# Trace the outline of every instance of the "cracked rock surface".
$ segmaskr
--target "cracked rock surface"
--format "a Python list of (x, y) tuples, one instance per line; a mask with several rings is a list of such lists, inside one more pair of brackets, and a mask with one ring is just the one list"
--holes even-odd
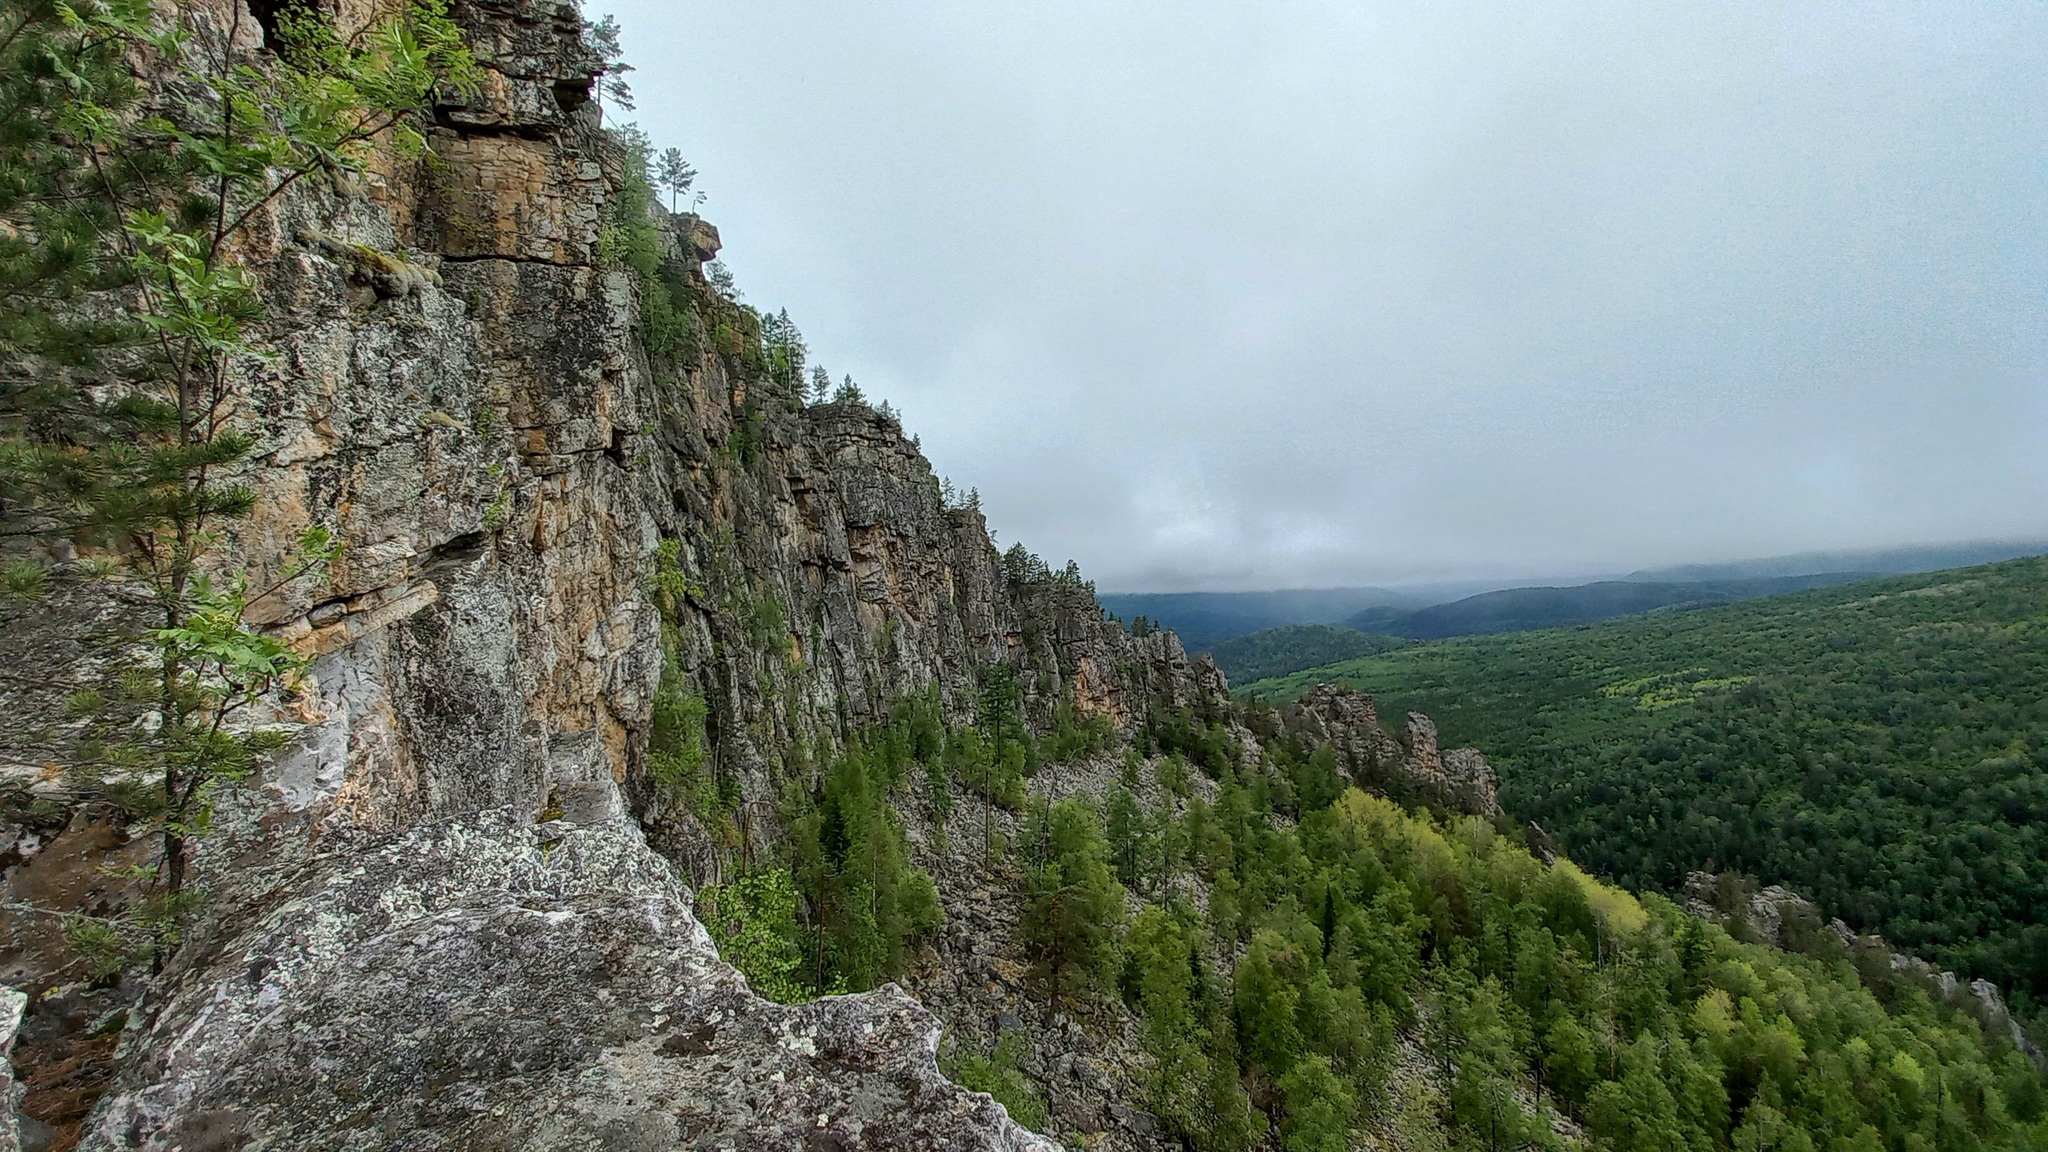
[(177, 995), (140, 1040), (154, 1056), (155, 1077), (109, 1098), (83, 1144), (90, 1149), (468, 1150), (483, 1152), (555, 1150), (954, 1148), (1024, 1152), (1058, 1147), (1015, 1125), (995, 1102), (944, 1081), (935, 1065), (939, 1023), (897, 987), (788, 1007), (759, 999), (717, 955), (672, 870), (621, 818), (581, 826), (498, 811), (436, 821), (368, 844), (338, 844), (305, 866), (282, 898), (178, 978)]

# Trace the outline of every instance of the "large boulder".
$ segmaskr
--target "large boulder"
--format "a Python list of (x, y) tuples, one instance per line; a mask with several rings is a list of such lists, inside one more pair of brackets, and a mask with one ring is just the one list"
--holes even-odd
[(950, 1085), (935, 1067), (939, 1023), (896, 986), (789, 1007), (761, 999), (719, 958), (680, 881), (606, 796), (564, 806), (588, 822), (531, 822), (508, 810), (442, 819), (368, 843), (334, 843), (305, 865), (273, 901), (245, 892), (261, 911), (175, 976), (168, 1003), (134, 1045), (119, 1088), (101, 1105), (83, 1148), (157, 1151), (253, 1147), (311, 1152), (541, 1152), (559, 1149), (928, 1149), (1049, 1150), (1057, 1146), (1017, 1126), (991, 1098)]

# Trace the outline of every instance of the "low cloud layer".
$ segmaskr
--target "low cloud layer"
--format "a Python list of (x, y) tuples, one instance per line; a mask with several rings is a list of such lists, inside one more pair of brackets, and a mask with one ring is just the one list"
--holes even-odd
[(1181, 590), (1376, 583), (1467, 575), (1565, 574), (1826, 548), (2048, 533), (2048, 8), (2034, 0), (1974, 4), (1362, 4), (1353, 2), (711, 3), (617, 3), (644, 129), (695, 162), (748, 301), (791, 311), (820, 361), (901, 407), (941, 472), (978, 489), (1005, 543), (1020, 539), (1057, 564), (1072, 556), (1106, 589)]

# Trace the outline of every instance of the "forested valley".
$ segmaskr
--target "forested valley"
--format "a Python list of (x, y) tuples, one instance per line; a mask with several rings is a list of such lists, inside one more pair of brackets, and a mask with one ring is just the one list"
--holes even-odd
[(1708, 609), (1651, 613), (1584, 627), (1437, 641), (1241, 686), (1241, 693), (1286, 700), (1315, 682), (1342, 682), (1378, 694), (1389, 713), (1412, 709), (1432, 715), (1449, 739), (1478, 746), (1496, 764), (1508, 810), (1540, 824), (1572, 856), (1631, 888), (1677, 892), (1690, 870), (1732, 870), (1796, 889), (1831, 915), (1962, 974), (1993, 979), (2037, 1025), (2048, 986), (2048, 831), (2048, 642), (2048, 562), (2038, 558), (1924, 575), (1885, 578)]
[[(817, 791), (788, 798), (796, 836), (786, 857), (706, 895), (707, 920), (728, 956), (765, 987), (803, 998), (902, 976), (933, 919), (927, 886), (902, 837), (920, 820), (975, 843), (981, 806), (1011, 813), (981, 875), (1021, 903), (1020, 934), (1043, 1010), (1087, 1018), (1092, 1028), (1135, 1017), (1149, 1060), (1135, 1075), (1146, 1105), (1183, 1141), (1198, 1149), (1344, 1150), (1362, 1129), (1401, 1148), (1799, 1149), (2034, 1148), (2048, 1141), (2042, 1075), (2028, 1057), (1926, 988), (1838, 950), (1806, 956), (1741, 941), (1665, 899), (1596, 881), (1562, 856), (1546, 864), (1511, 819), (1403, 806), (1350, 784), (1331, 750), (1288, 739), (1263, 705), (1232, 717), (1155, 713), (1120, 755), (1104, 735), (1066, 726), (1047, 740), (1016, 745), (1006, 769), (987, 759), (1001, 713), (984, 708), (981, 726), (950, 727), (928, 701), (911, 700), (837, 759)], [(954, 1074), (1003, 1098), (1017, 1116), (1044, 1117), (1045, 1108), (1008, 1039), (993, 1052), (955, 1055)], [(1116, 765), (1108, 792), (1049, 800), (1035, 784), (1072, 758)], [(898, 816), (887, 797), (918, 797)], [(909, 909), (869, 921), (867, 907)]]

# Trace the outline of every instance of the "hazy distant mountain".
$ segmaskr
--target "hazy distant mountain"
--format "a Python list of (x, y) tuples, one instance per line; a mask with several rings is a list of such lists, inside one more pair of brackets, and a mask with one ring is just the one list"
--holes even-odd
[(1190, 652), (1204, 652), (1235, 637), (1293, 625), (1340, 625), (1366, 633), (1421, 638), (1521, 630), (1588, 622), (1660, 608), (1723, 603), (1880, 575), (1913, 574), (2048, 553), (2048, 541), (2009, 540), (1809, 553), (1715, 564), (1697, 564), (1642, 570), (1617, 578), (1570, 578), (1517, 587), (1505, 581), (1460, 581), (1396, 586), (1216, 593), (1125, 593), (1099, 596), (1103, 606), (1126, 622), (1140, 615), (1176, 631)]
[(1364, 610), (1344, 621), (1351, 628), (1416, 639), (1526, 630), (1580, 624), (1662, 608), (1693, 607), (1727, 603), (1866, 578), (1870, 574), (1837, 572), (1772, 578), (1682, 582), (1606, 581), (1568, 587), (1530, 587), (1499, 590), (1406, 612), (1377, 608)]
[(1429, 603), (1385, 588), (1363, 587), (1227, 593), (1162, 593), (1106, 594), (1098, 597), (1104, 607), (1128, 623), (1140, 615), (1175, 631), (1190, 652), (1200, 652), (1232, 637), (1283, 625), (1300, 624), (1332, 624), (1364, 609), (1377, 606), (1413, 608)]
[(1807, 553), (1717, 564), (1695, 564), (1637, 571), (1623, 578), (1628, 581), (1661, 583), (1736, 580), (1807, 575), (1819, 573), (1861, 572), (1875, 575), (1910, 574), (1985, 564), (2048, 553), (2048, 540), (1993, 540), (1951, 544)]

